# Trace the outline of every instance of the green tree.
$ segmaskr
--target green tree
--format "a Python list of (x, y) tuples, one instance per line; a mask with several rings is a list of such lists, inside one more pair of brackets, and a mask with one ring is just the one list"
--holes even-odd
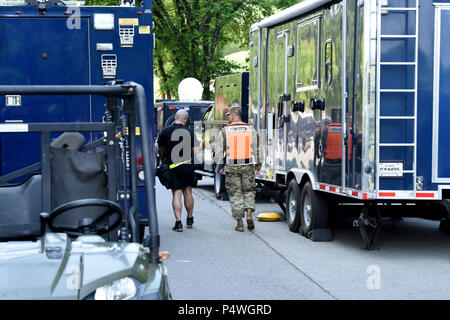
[[(184, 78), (191, 77), (197, 78), (204, 86), (203, 99), (213, 99), (210, 89), (211, 80), (218, 76), (230, 73), (234, 68), (241, 67), (223, 58), (223, 48), (230, 43), (237, 44), (243, 48), (248, 49), (249, 28), (252, 24), (277, 11), (302, 1), (303, 0), (153, 0), (153, 18), (155, 23), (156, 47), (154, 51), (154, 71), (159, 79), (161, 86), (161, 92), (169, 99), (177, 96), (177, 86)], [(85, 0), (86, 5), (117, 5), (121, 0)], [(137, 0), (137, 6), (143, 1)]]
[(85, 0), (85, 5), (88, 6), (115, 6), (119, 4), (120, 0)]
[(153, 11), (155, 24), (156, 46), (154, 53), (155, 73), (159, 78), (161, 85), (161, 90), (168, 99), (177, 96), (177, 87), (180, 81), (187, 77), (197, 78), (204, 86), (203, 98), (211, 100), (210, 83), (215, 77), (232, 72), (237, 65), (224, 59), (222, 52), (224, 47), (228, 44), (234, 42), (246, 47), (248, 43), (249, 28), (253, 23), (277, 10), (299, 2), (298, 0), (262, 0), (256, 1), (246, 0), (153, 0)]

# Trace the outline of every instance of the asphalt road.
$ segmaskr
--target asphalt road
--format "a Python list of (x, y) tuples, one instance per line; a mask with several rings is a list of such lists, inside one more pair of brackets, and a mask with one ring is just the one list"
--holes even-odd
[[(165, 262), (169, 271), (169, 284), (174, 300), (208, 300), (212, 299), (245, 300), (365, 299), (450, 299), (450, 235), (438, 230), (439, 222), (420, 219), (406, 219), (399, 221), (384, 221), (378, 243), (380, 250), (369, 251), (363, 250), (359, 230), (353, 227), (351, 218), (332, 219), (331, 224), (333, 242), (313, 242), (289, 230), (285, 220), (274, 222), (255, 221), (256, 227), (253, 233), (247, 230), (243, 233), (234, 232), (235, 221), (232, 217), (229, 202), (216, 200), (213, 194), (213, 180), (205, 177), (194, 190), (195, 207), (194, 212), (194, 227), (188, 230), (185, 225), (186, 213), (183, 209), (183, 232), (171, 231), (175, 220), (171, 206), (171, 192), (157, 183), (157, 203), (161, 248), (170, 252), (172, 256)], [(262, 212), (282, 212), (278, 205), (270, 200), (273, 193), (265, 192), (258, 195), (255, 215)]]

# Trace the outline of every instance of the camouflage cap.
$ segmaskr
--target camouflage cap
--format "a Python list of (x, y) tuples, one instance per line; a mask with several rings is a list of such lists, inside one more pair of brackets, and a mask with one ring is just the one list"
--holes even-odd
[(234, 103), (226, 110), (225, 116), (226, 114), (227, 116), (232, 113), (240, 115), (241, 113), (241, 108), (238, 104)]

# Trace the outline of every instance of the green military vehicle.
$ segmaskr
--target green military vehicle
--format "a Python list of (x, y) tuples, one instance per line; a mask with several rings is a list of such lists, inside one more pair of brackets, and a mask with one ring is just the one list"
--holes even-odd
[(214, 191), (216, 198), (224, 200), (228, 199), (225, 188), (225, 176), (219, 172), (219, 169), (214, 162), (213, 147), (215, 141), (222, 128), (229, 123), (225, 114), (225, 110), (234, 102), (240, 103), (242, 110), (242, 121), (253, 124), (254, 120), (248, 117), (249, 111), (248, 103), (249, 89), (249, 72), (239, 73), (221, 76), (215, 79), (215, 98), (214, 103), (209, 106), (204, 113), (200, 121), (196, 122), (194, 128), (197, 135), (197, 139), (204, 142), (204, 147), (201, 153), (198, 157), (195, 173), (197, 178), (204, 176), (214, 177)]
[[(16, 123), (0, 124), (0, 135), (15, 134), (41, 135), (41, 162), (0, 177), (0, 299), (85, 299), (90, 300), (171, 299), (167, 278), (167, 271), (162, 261), (168, 254), (159, 252), (159, 239), (155, 200), (153, 162), (144, 88), (137, 83), (113, 83), (101, 86), (0, 86), (0, 95), (17, 96), (42, 94), (49, 95), (101, 95), (106, 97), (105, 114), (103, 122), (41, 123)], [(146, 180), (147, 219), (141, 219), (137, 194), (137, 180), (138, 174)], [(139, 122), (143, 168), (137, 168), (136, 118)], [(90, 143), (84, 142), (86, 136)]]

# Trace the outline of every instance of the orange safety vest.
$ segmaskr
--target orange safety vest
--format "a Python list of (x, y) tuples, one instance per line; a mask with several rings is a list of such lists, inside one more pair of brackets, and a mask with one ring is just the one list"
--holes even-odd
[(227, 164), (233, 165), (237, 165), (248, 164), (253, 163), (252, 154), (252, 133), (251, 126), (243, 122), (237, 122), (226, 126), (225, 128), (226, 132), (227, 149), (226, 156), (227, 160)]

